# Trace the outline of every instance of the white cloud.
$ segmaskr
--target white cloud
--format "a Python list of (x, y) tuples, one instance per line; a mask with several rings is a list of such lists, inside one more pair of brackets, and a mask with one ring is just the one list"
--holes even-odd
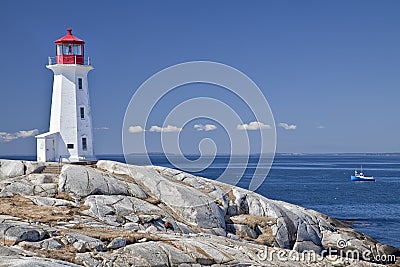
[(290, 125), (286, 123), (281, 122), (278, 126), (285, 129), (286, 130), (294, 130), (298, 127), (296, 125), (292, 124)]
[(168, 125), (165, 127), (161, 127), (155, 125), (151, 126), (151, 127), (149, 131), (152, 132), (178, 132), (182, 131), (182, 128), (180, 128), (176, 126)]
[(132, 133), (139, 133), (144, 131), (144, 129), (140, 126), (130, 126), (128, 129), (129, 132)]
[(238, 130), (257, 130), (262, 129), (260, 130), (267, 129), (271, 129), (271, 126), (267, 124), (261, 123), (263, 122), (254, 121), (247, 124), (238, 124), (237, 127)]
[(22, 130), (15, 133), (0, 132), (0, 142), (8, 142), (21, 138), (26, 138), (34, 136), (38, 134), (40, 130), (36, 129), (32, 129), (34, 130)]
[(318, 128), (316, 129), (325, 129), (325, 126), (321, 125), (316, 127)]
[(200, 124), (195, 124), (194, 127), (197, 131), (211, 131), (217, 129), (217, 126), (212, 124), (208, 124), (204, 125)]
[(102, 127), (97, 127), (93, 129), (95, 130), (108, 130), (111, 128), (104, 126)]

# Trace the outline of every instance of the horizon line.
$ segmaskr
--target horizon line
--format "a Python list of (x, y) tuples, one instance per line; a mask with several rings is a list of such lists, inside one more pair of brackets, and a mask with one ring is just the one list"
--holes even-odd
[[(333, 155), (389, 155), (400, 154), (400, 152), (276, 152), (275, 155)], [(237, 156), (244, 156), (271, 155), (268, 153), (260, 153), (240, 154), (218, 153), (216, 154), (205, 154), (202, 156), (230, 156), (228, 155)], [(166, 155), (177, 156), (182, 154), (172, 153), (154, 152), (147, 153), (131, 153), (127, 155), (137, 156), (142, 155)], [(0, 159), (7, 157), (36, 157), (36, 154), (11, 154), (7, 155), (0, 155)], [(106, 153), (102, 154), (95, 154), (96, 157), (109, 156), (126, 156), (122, 153)], [(191, 153), (183, 154), (185, 156), (201, 156), (201, 154)]]

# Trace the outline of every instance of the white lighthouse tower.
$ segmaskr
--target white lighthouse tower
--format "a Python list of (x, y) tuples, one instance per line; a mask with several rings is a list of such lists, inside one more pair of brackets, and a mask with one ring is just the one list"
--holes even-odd
[(94, 160), (92, 124), (87, 75), (89, 71), (93, 69), (89, 59), (85, 60), (84, 53), (84, 41), (78, 38), (72, 34), (72, 30), (69, 27), (67, 35), (55, 41), (56, 45), (56, 58), (49, 58), (47, 68), (53, 71), (54, 75), (52, 98), (50, 124), (49, 132), (36, 136), (37, 140), (37, 160), (42, 162), (47, 161), (65, 161), (69, 162), (86, 161)]

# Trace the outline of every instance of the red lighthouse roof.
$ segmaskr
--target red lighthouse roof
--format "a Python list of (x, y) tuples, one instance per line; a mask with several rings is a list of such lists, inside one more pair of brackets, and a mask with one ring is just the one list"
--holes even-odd
[(56, 64), (75, 64), (84, 65), (84, 41), (72, 35), (72, 29), (68, 27), (68, 34), (60, 38), (55, 41), (56, 45)]
[(85, 42), (79, 38), (73, 35), (72, 33), (72, 29), (70, 28), (67, 29), (68, 33), (68, 34), (56, 40), (55, 43), (58, 44), (70, 43), (75, 44), (84, 44)]

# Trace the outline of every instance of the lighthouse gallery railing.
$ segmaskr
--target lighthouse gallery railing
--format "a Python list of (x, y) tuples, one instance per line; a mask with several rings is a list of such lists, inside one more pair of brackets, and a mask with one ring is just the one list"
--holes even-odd
[[(48, 65), (53, 65), (57, 64), (57, 57), (48, 57)], [(84, 59), (83, 65), (92, 65), (92, 61), (90, 57), (86, 57), (88, 58)], [(76, 65), (77, 60), (77, 56), (74, 56), (75, 63)]]

